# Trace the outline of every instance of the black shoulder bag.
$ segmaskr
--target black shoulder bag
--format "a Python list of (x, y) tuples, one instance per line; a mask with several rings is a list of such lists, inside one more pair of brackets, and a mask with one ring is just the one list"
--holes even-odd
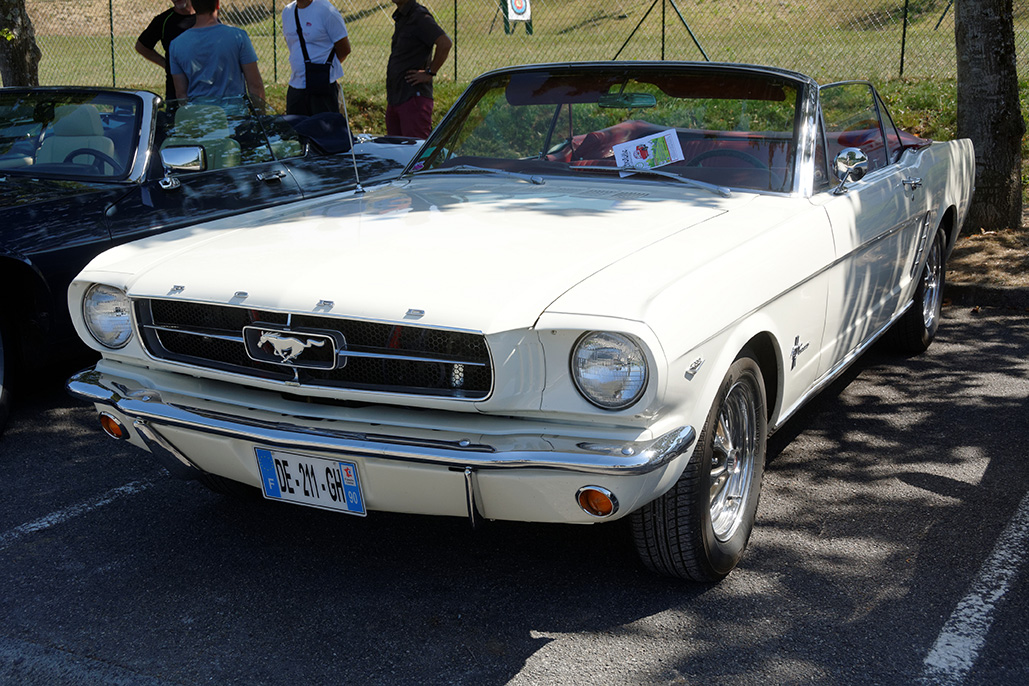
[(327, 61), (323, 63), (314, 63), (310, 60), (302, 30), (299, 15), (299, 7), (295, 5), (295, 17), (297, 32), (305, 63), (305, 88), (310, 95), (327, 95), (332, 93), (334, 84), (330, 77), (331, 63), (335, 52), (330, 49)]

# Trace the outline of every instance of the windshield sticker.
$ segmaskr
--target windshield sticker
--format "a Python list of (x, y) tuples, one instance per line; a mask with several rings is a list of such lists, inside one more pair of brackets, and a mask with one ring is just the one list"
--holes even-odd
[[(670, 129), (665, 131), (622, 143), (613, 146), (613, 150), (618, 166), (640, 169), (652, 169), (685, 159), (675, 129)], [(628, 176), (632, 172), (622, 172), (621, 176)]]

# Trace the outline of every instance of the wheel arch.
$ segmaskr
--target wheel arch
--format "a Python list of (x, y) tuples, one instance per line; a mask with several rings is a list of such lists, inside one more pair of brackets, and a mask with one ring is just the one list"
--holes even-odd
[(775, 337), (771, 332), (763, 331), (751, 337), (741, 351), (740, 355), (748, 352), (754, 356), (761, 371), (766, 395), (766, 406), (765, 411), (769, 426), (771, 426), (773, 416), (777, 413), (781, 400), (781, 382), (782, 370), (779, 360), (778, 352), (779, 348)]
[(957, 221), (957, 208), (950, 204), (943, 212), (936, 230), (943, 230), (947, 237), (947, 241), (945, 253), (945, 262), (949, 257), (953, 249), (960, 234), (960, 227)]
[(15, 339), (14, 349), (26, 361), (28, 351), (40, 347), (28, 345), (33, 339), (45, 335), (53, 318), (52, 310), (55, 305), (49, 285), (36, 267), (29, 261), (23, 259), (16, 255), (0, 255), (0, 288), (7, 293), (18, 293), (21, 297), (7, 299), (2, 314), (10, 328), (10, 336)]

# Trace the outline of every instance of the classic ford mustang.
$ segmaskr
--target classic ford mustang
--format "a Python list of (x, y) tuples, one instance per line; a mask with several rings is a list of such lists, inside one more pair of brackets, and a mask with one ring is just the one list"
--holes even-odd
[(862, 81), (820, 86), (802, 74), (755, 66), (661, 62), (540, 65), (497, 70), (476, 79), (399, 178), (386, 185), (224, 219), (116, 248), (96, 258), (72, 283), (68, 300), (80, 336), (104, 356), (98, 364), (68, 380), (71, 393), (97, 405), (105, 432), (149, 451), (174, 473), (228, 493), (258, 488), (270, 499), (360, 515), (384, 511), (541, 522), (596, 523), (629, 517), (642, 562), (658, 573), (707, 582), (725, 577), (739, 562), (755, 522), (768, 435), (884, 334), (898, 349), (917, 353), (931, 344), (940, 320), (944, 264), (968, 209), (975, 167), (969, 141), (934, 142), (899, 132), (873, 87)]
[(355, 166), (364, 184), (396, 177), (417, 150), (415, 139), (364, 139), (351, 148), (344, 117), (288, 118), (256, 114), (241, 98), (178, 107), (144, 91), (74, 87), (0, 88), (0, 284), (7, 293), (18, 293), (0, 306), (0, 431), (6, 415), (12, 372), (26, 365), (41, 366), (71, 344), (80, 349), (64, 305), (68, 284), (93, 256), (114, 245), (200, 221), (355, 187)]

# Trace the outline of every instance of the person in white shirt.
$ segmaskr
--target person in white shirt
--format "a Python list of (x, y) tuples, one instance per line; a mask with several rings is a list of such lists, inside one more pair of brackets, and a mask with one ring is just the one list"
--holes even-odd
[(338, 9), (328, 0), (295, 0), (284, 7), (281, 18), (284, 36), (288, 47), (291, 72), (286, 101), (286, 114), (312, 115), (324, 112), (340, 112), (338, 79), (343, 75), (342, 61), (352, 52), (345, 23)]

